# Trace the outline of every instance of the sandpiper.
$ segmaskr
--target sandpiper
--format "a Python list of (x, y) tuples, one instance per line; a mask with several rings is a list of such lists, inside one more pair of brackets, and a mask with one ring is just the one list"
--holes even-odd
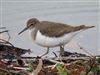
[(71, 41), (74, 36), (83, 31), (90, 28), (92, 28), (95, 26), (87, 26), (83, 25), (77, 26), (73, 26), (61, 23), (52, 22), (46, 21), (39, 21), (39, 20), (35, 18), (32, 18), (27, 21), (27, 26), (18, 34), (20, 34), (26, 30), (29, 29), (29, 31), (31, 34), (31, 36), (35, 43), (39, 45), (47, 48), (47, 52), (46, 53), (41, 56), (43, 56), (47, 54), (48, 54), (49, 50), (49, 48), (54, 47), (55, 47), (59, 46), (60, 48), (61, 57), (64, 53), (64, 46)]

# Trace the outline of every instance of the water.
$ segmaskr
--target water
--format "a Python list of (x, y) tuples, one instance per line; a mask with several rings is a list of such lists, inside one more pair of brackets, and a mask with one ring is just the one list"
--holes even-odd
[[(30, 1), (23, 0), (17, 1), (19, 0), (3, 0), (3, 2), (1, 4), (2, 7), (1, 12), (2, 15), (0, 16), (2, 17), (0, 23), (1, 24), (2, 22), (2, 26), (6, 27), (11, 31), (9, 32), (11, 36), (10, 42), (16, 46), (22, 48), (30, 49), (29, 48), (34, 52), (31, 55), (33, 56), (43, 54), (46, 50), (46, 48), (43, 48), (34, 44), (32, 40), (28, 34), (28, 31), (24, 32), (23, 34), (19, 36), (18, 34), (26, 25), (27, 18), (28, 19), (34, 17), (34, 18), (38, 18), (40, 20), (44, 20), (58, 22), (65, 23), (71, 25), (90, 25), (88, 26), (94, 25), (95, 27), (95, 28), (87, 30), (76, 36), (72, 42), (67, 46), (65, 46), (65, 50), (67, 51), (78, 52), (85, 53), (84, 51), (80, 50), (76, 43), (77, 42), (81, 44), (87, 51), (93, 54), (97, 54), (96, 55), (100, 54), (99, 43), (99, 16), (99, 4), (98, 0), (92, 1), (94, 0), (88, 0), (88, 1), (83, 0), (79, 1), (80, 0), (69, 1), (71, 0), (65, 1), (54, 1), (34, 0), (28, 0)], [(59, 48), (53, 48), (55, 49), (51, 49), (49, 55), (52, 55), (52, 51), (58, 51)]]

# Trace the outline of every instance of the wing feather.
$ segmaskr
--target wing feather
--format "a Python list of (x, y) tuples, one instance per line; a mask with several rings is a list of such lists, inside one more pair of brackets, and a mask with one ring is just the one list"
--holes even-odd
[[(49, 21), (44, 21), (40, 23), (41, 27), (40, 25), (40, 32), (44, 35), (51, 37), (59, 37), (63, 35), (64, 34), (69, 33), (73, 31), (73, 27), (69, 25), (60, 23), (48, 22)], [(44, 26), (45, 26), (45, 27), (44, 28)]]

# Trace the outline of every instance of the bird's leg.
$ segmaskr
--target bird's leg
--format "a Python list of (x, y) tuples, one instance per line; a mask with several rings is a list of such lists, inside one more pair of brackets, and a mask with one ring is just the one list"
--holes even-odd
[(60, 46), (60, 50), (59, 59), (62, 63), (63, 62), (62, 59), (64, 58), (62, 58), (64, 55), (64, 46)]
[(64, 56), (64, 46), (60, 46), (60, 55), (61, 57)]
[(45, 53), (39, 57), (42, 57), (48, 54), (49, 52), (49, 47), (47, 47), (47, 49), (46, 53)]

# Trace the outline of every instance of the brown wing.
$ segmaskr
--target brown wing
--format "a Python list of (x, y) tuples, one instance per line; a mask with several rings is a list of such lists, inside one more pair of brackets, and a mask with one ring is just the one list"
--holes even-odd
[(60, 23), (48, 22), (49, 21), (44, 21), (40, 23), (41, 27), (40, 25), (40, 32), (44, 35), (51, 37), (59, 37), (63, 35), (64, 34), (69, 33), (73, 31), (73, 27), (72, 26)]

